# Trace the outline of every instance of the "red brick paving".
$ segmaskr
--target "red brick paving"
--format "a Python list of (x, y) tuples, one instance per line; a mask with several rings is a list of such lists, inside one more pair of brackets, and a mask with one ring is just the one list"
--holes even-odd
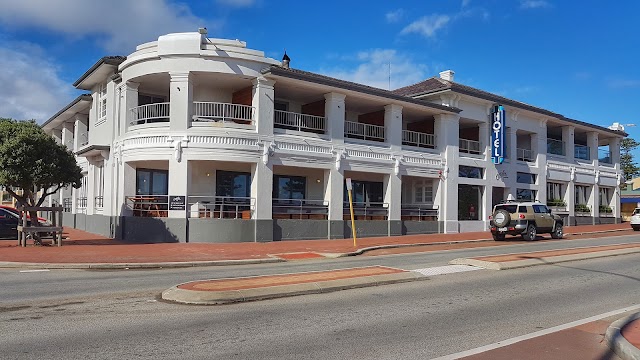
[(505, 262), (522, 260), (545, 257), (556, 256), (579, 254), (594, 252), (613, 250), (632, 248), (636, 248), (640, 247), (640, 244), (619, 244), (617, 245), (599, 246), (593, 247), (577, 248), (556, 250), (533, 252), (517, 254), (508, 254), (495, 256), (477, 257), (473, 259), (493, 262)]
[(630, 323), (629, 323), (621, 329), (621, 333), (626, 340), (636, 347), (640, 349), (640, 319), (637, 319)]
[(292, 253), (276, 254), (272, 254), (272, 256), (280, 258), (286, 260), (302, 260), (313, 259), (324, 258), (324, 256), (316, 253), (310, 252), (301, 252), (299, 253)]
[(368, 267), (303, 273), (249, 277), (245, 278), (197, 281), (179, 285), (178, 288), (186, 290), (207, 291), (228, 291), (277, 286), (306, 283), (362, 277), (377, 275), (382, 275), (407, 272), (404, 270), (379, 266)]

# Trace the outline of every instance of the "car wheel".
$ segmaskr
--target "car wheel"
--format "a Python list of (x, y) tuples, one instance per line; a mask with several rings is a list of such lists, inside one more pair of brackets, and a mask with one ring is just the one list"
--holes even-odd
[(493, 222), (496, 227), (505, 227), (509, 224), (510, 220), (510, 213), (504, 209), (500, 209), (495, 212), (492, 217)]
[(537, 235), (537, 231), (535, 225), (531, 224), (529, 224), (525, 232), (522, 236), (524, 240), (528, 241), (535, 240)]
[(562, 239), (563, 237), (563, 225), (558, 223), (556, 223), (552, 232), (551, 233), (551, 237), (554, 239)]
[(640, 229), (640, 227), (634, 226), (632, 226), (633, 231), (639, 231)]
[(501, 241), (505, 240), (505, 234), (493, 234), (493, 237), (494, 241)]

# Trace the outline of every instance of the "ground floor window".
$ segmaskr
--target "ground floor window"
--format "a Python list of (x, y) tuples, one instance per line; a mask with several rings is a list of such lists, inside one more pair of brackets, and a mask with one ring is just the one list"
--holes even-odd
[(584, 185), (575, 185), (575, 204), (578, 205), (585, 205), (588, 203), (589, 197), (589, 187)]
[(536, 197), (536, 192), (535, 190), (527, 189), (516, 189), (516, 198), (517, 200), (526, 201), (534, 201)]
[(612, 188), (602, 187), (599, 190), (599, 201), (600, 211), (603, 212), (612, 212), (612, 208), (608, 205), (611, 203), (612, 195)]
[(216, 171), (216, 196), (225, 197), (232, 197), (249, 198), (251, 190), (251, 174), (243, 172), (221, 171)]
[(418, 204), (425, 203), (433, 203), (433, 181), (429, 180), (414, 181), (414, 203)]
[[(357, 181), (355, 179), (352, 183), (352, 190), (353, 202), (359, 205), (366, 205), (370, 206), (374, 203), (378, 203), (374, 205), (380, 205), (384, 202), (383, 183), (379, 182)], [(344, 191), (344, 195), (345, 203), (348, 203), (348, 195), (345, 184)]]
[(458, 185), (458, 220), (479, 220), (480, 216), (483, 186), (473, 185), (462, 185)]
[(278, 175), (274, 175), (273, 190), (273, 198), (282, 201), (297, 199), (306, 199), (306, 178), (300, 176)]
[(559, 183), (548, 182), (547, 185), (547, 202), (559, 202), (563, 200), (564, 196), (563, 185)]
[(136, 195), (168, 195), (168, 170), (144, 169), (136, 169)]

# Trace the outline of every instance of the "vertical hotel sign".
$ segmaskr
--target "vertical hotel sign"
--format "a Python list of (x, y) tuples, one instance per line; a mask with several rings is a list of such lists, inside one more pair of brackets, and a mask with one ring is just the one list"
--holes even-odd
[(505, 157), (505, 120), (505, 109), (501, 104), (493, 107), (491, 118), (492, 119), (491, 132), (491, 158), (493, 164), (502, 164)]

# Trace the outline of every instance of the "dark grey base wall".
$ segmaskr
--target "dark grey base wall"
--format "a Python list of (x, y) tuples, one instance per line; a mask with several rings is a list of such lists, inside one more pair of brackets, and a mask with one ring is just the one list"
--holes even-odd
[(594, 217), (590, 216), (577, 216), (571, 217), (570, 215), (569, 220), (569, 224), (574, 226), (579, 225), (593, 225), (594, 223)]
[[(352, 237), (351, 221), (303, 220), (287, 220), (283, 219), (271, 220), (209, 219), (148, 218), (144, 217), (111, 217), (100, 215), (73, 214), (65, 213), (63, 217), (64, 226), (72, 227), (89, 232), (137, 243), (155, 243), (178, 242), (212, 243), (264, 242), (286, 240), (344, 239)], [(434, 221), (371, 221), (355, 221), (358, 237), (374, 237), (438, 233), (442, 232), (443, 223)]]

